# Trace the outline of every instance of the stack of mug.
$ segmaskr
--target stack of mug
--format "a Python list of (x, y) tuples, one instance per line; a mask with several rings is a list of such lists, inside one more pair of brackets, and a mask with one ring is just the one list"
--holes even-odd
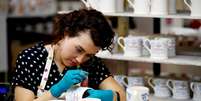
[[(172, 14), (176, 14), (176, 0), (127, 0), (128, 2), (131, 6), (133, 8), (134, 14), (142, 14), (146, 15), (150, 14), (155, 15), (163, 15)], [(105, 13), (118, 12), (123, 12), (124, 10), (124, 0), (80, 0), (89, 8), (93, 8), (100, 11)], [(201, 16), (201, 8), (200, 3), (201, 5), (201, 0), (184, 0), (184, 3), (189, 7), (191, 12), (191, 16)]]
[[(175, 43), (176, 45), (175, 38), (173, 37), (153, 37), (153, 38), (149, 36), (129, 36), (125, 37), (119, 37), (117, 41), (120, 46), (123, 50), (124, 52), (124, 56), (129, 57), (135, 57), (150, 56), (150, 58), (157, 59), (166, 59), (170, 57), (172, 57), (176, 55), (175, 48)], [(124, 46), (122, 42), (122, 40), (124, 42)]]
[(155, 15), (160, 15), (175, 14), (176, 12), (176, 1), (174, 0), (127, 0), (128, 2), (132, 7), (135, 14), (142, 14), (146, 15), (150, 14)]
[(104, 13), (110, 13), (119, 12), (123, 12), (124, 8), (124, 0), (81, 0), (85, 5), (87, 8), (91, 8), (95, 9)]
[[(192, 100), (193, 98), (193, 101), (200, 101), (201, 97), (201, 82), (190, 82), (189, 84), (189, 81), (181, 79), (176, 79), (165, 77), (159, 77), (155, 78), (153, 77), (149, 77), (146, 79), (145, 77), (138, 75), (131, 76), (119, 75), (115, 75), (114, 78), (119, 84), (125, 88), (127, 96), (127, 101), (148, 101), (150, 91), (153, 89), (154, 96), (161, 98), (171, 98), (179, 100), (187, 100), (191, 99), (191, 90), (193, 94)], [(146, 99), (147, 100), (142, 100), (142, 99)]]
[(127, 101), (149, 101), (149, 88), (144, 86), (144, 78), (141, 76), (131, 76), (119, 75), (115, 75), (114, 78), (121, 86), (125, 88), (126, 92), (126, 97)]

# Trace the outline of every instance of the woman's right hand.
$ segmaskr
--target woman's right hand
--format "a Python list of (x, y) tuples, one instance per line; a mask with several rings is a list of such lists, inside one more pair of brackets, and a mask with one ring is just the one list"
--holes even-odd
[(50, 93), (51, 91), (52, 96), (57, 97), (58, 97), (65, 91), (75, 84), (79, 83), (86, 79), (87, 75), (88, 77), (88, 72), (81, 70), (70, 70), (66, 72), (64, 76), (58, 83), (54, 85), (50, 88)]

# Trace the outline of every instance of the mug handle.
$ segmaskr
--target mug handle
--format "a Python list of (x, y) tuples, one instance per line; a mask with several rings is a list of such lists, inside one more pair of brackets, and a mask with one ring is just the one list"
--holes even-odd
[(151, 47), (150, 40), (149, 39), (145, 39), (147, 40), (143, 41), (143, 46), (147, 49), (150, 54), (151, 54), (151, 50), (148, 46), (148, 43)]
[(188, 0), (184, 0), (184, 2), (190, 9), (191, 11), (192, 9), (191, 5), (186, 1)]
[(152, 82), (153, 78), (151, 76), (148, 80), (148, 84), (152, 87), (153, 90), (154, 88), (154, 86)]
[(194, 93), (194, 83), (192, 82), (191, 81), (190, 86), (191, 89)]
[(124, 40), (124, 37), (119, 37), (117, 41), (119, 46), (124, 50), (125, 46), (121, 43), (121, 40)]
[(135, 5), (134, 4), (135, 0), (132, 1), (134, 2), (132, 2), (129, 0), (127, 0), (127, 1), (133, 8), (135, 12)]
[[(122, 83), (127, 89), (128, 87), (128, 85), (125, 81), (125, 79), (128, 77), (125, 76), (122, 81)], [(128, 81), (128, 80), (127, 79), (127, 81)]]
[(91, 8), (92, 7), (90, 3), (86, 0), (81, 0), (85, 5), (87, 8)]
[(166, 84), (168, 88), (172, 91), (173, 91), (173, 89), (170, 85), (170, 82), (171, 84), (172, 80), (167, 80)]

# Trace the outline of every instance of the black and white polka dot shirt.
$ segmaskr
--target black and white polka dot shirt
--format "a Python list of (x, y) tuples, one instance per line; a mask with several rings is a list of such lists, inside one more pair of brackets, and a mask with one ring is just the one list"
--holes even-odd
[[(16, 62), (16, 66), (12, 80), (12, 82), (11, 82), (13, 87), (17, 86), (21, 86), (34, 92), (35, 96), (36, 95), (38, 88), (38, 87), (40, 84), (45, 66), (47, 55), (48, 57), (48, 53), (44, 46), (44, 44), (45, 43), (41, 42), (30, 48), (26, 49), (19, 54), (17, 59)], [(88, 79), (88, 86), (93, 88), (96, 89), (97, 89), (100, 83), (105, 79), (110, 76), (111, 76), (111, 74), (104, 64), (103, 64), (99, 58), (95, 57), (94, 57), (82, 65), (80, 69), (82, 69), (88, 72), (89, 72)], [(51, 67), (47, 83), (46, 82), (45, 90), (49, 90), (51, 87), (52, 86), (59, 81), (68, 70), (77, 69), (76, 67), (66, 67), (62, 73), (59, 72), (57, 67), (54, 61), (53, 60)]]

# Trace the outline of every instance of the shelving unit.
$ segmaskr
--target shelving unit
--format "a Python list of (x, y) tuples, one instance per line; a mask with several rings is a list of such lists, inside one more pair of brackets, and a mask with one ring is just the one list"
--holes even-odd
[[(14, 60), (15, 56), (12, 56), (12, 47), (14, 44), (14, 43), (16, 40), (20, 42), (21, 45), (31, 44), (39, 41), (44, 40), (51, 38), (51, 33), (46, 33), (48, 32), (47, 30), (49, 27), (47, 25), (48, 22), (52, 22), (52, 21), (54, 14), (50, 15), (26, 15), (24, 16), (8, 15), (6, 20), (7, 24), (7, 36), (8, 54), (8, 58), (9, 62), (8, 63), (9, 71), (8, 75), (10, 75), (12, 72), (13, 68), (14, 68), (12, 63)], [(43, 28), (43, 31), (39, 32), (37, 30), (37, 24), (41, 24), (43, 26), (39, 26)], [(29, 31), (26, 30), (26, 26), (28, 26), (32, 29)]]
[(150, 15), (152, 14), (148, 15), (143, 15), (135, 14), (132, 12), (122, 12), (114, 13), (110, 12), (112, 13), (104, 13), (104, 15), (108, 16), (112, 16), (127, 17), (138, 17), (153, 18), (172, 18), (187, 19), (201, 19), (201, 16), (191, 16), (187, 13), (180, 14), (168, 15)]
[[(143, 62), (158, 63), (173, 64), (184, 65), (188, 65), (201, 66), (201, 57), (199, 56), (180, 55), (178, 55), (174, 57), (164, 60), (160, 60), (152, 59), (148, 57), (126, 57), (122, 55), (124, 54), (114, 54), (110, 55), (99, 55), (97, 56), (105, 59), (121, 60), (130, 61)], [(151, 18), (155, 19), (166, 18), (171, 18), (188, 19), (201, 19), (201, 16), (191, 16), (188, 14), (187, 13), (183, 14), (167, 15), (143, 15), (135, 14), (132, 12), (120, 12), (118, 13), (104, 13), (105, 16), (109, 16), (124, 17), (138, 17)]]
[[(154, 75), (158, 73), (159, 73), (160, 76), (160, 64), (167, 64), (184, 65), (189, 65), (201, 67), (201, 56), (199, 55), (193, 55), (195, 56), (187, 55), (177, 55), (174, 57), (173, 57), (166, 59), (153, 59), (149, 57), (132, 57), (124, 56), (123, 53), (116, 53), (114, 54), (97, 54), (96, 56), (104, 59), (117, 60), (123, 61), (127, 61), (142, 62), (153, 63), (153, 71), (155, 72)], [(153, 18), (154, 25), (153, 23), (154, 34), (155, 33), (160, 33), (160, 19), (162, 18), (187, 19), (201, 19), (201, 16), (191, 16), (188, 14), (184, 14), (166, 15), (141, 15), (135, 14), (132, 12), (121, 12), (117, 13), (104, 13), (105, 16), (126, 17), (136, 17), (149, 18)], [(192, 101), (192, 99), (185, 100), (181, 100), (173, 99), (172, 97), (166, 98), (160, 98), (156, 97), (151, 94), (149, 97), (150, 99), (150, 101)], [(201, 36), (196, 36), (198, 37), (200, 37)], [(195, 36), (197, 35), (193, 35)]]

